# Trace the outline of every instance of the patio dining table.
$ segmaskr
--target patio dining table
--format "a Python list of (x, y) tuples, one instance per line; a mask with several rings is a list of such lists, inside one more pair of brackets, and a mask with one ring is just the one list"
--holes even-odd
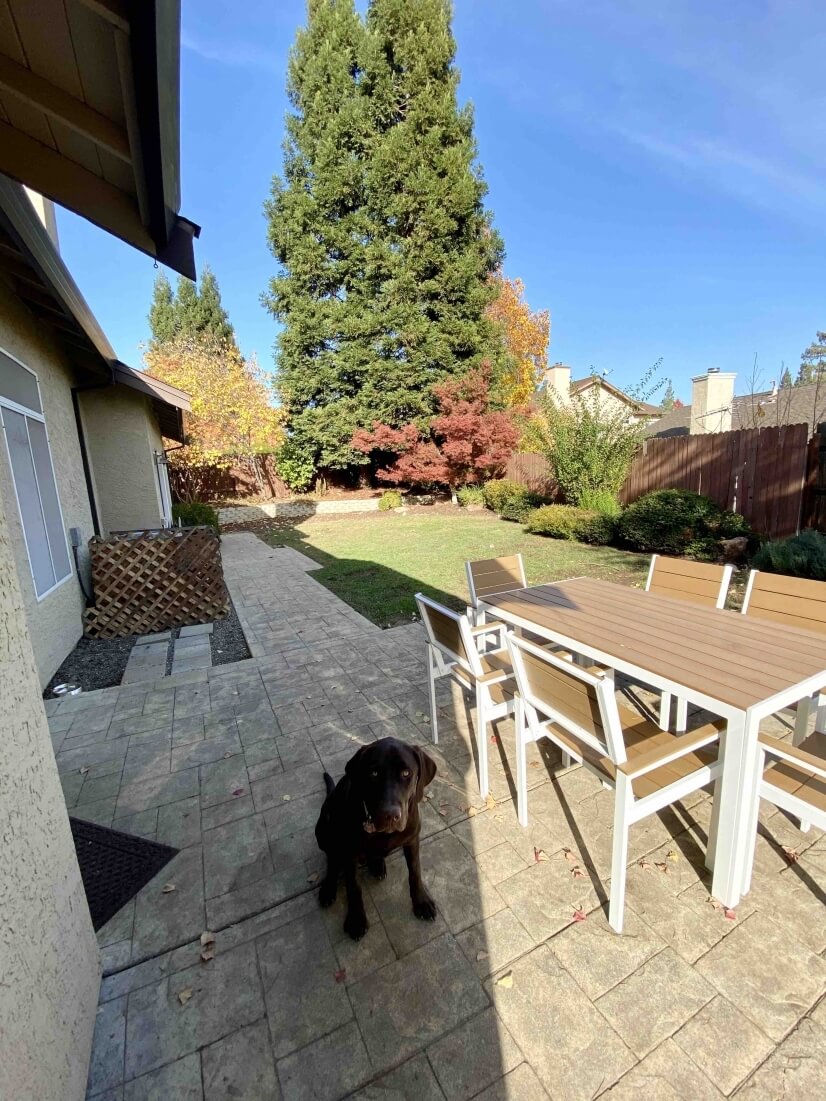
[(484, 611), (514, 627), (525, 629), (643, 683), (684, 698), (727, 721), (721, 748), (723, 759), (716, 845), (708, 863), (713, 867), (712, 895), (728, 907), (734, 907), (749, 889), (748, 874), (754, 804), (759, 778), (758, 730), (761, 719), (816, 693), (826, 684), (826, 636), (768, 620), (712, 608), (601, 580), (577, 578), (484, 597)]

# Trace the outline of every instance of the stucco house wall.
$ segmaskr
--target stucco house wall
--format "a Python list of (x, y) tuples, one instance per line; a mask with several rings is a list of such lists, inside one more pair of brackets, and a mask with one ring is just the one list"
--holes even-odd
[(164, 448), (150, 399), (145, 395), (121, 385), (101, 390), (90, 390), (80, 396), (81, 412), (90, 461), (93, 470), (100, 524), (104, 534), (116, 530), (159, 527), (162, 523), (162, 507), (153, 455)]
[[(37, 374), (65, 529), (75, 526), (81, 529), (84, 544), (94, 533), (70, 391), (75, 382), (74, 374), (63, 353), (14, 296), (0, 282), (0, 347)], [(0, 496), (4, 504), (10, 544), (15, 563), (41, 685), (45, 685), (81, 635), (84, 598), (72, 564), (72, 575), (39, 602), (36, 596), (5, 443), (0, 441)], [(85, 565), (82, 550), (81, 569)]]
[(3, 965), (0, 986), (0, 1098), (9, 1099), (35, 1098), (39, 1101), (80, 1101), (84, 1097), (89, 1053), (94, 1029), (100, 973), (99, 956), (72, 841), (45, 714), (17, 575), (15, 541), (6, 522), (7, 504), (0, 498), (0, 805), (2, 817), (2, 889), (0, 893), (0, 959)]

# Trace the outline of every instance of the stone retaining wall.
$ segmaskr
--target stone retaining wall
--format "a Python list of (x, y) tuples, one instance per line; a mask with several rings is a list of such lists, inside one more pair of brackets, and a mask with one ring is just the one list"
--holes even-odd
[(317, 501), (297, 499), (252, 505), (240, 505), (224, 507), (217, 510), (220, 524), (242, 523), (269, 518), (302, 518), (317, 514), (330, 514), (377, 511), (380, 498), (368, 498), (349, 500), (323, 500)]

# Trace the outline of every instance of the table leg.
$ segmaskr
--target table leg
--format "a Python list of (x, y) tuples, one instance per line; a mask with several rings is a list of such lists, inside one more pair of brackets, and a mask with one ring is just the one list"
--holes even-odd
[(756, 838), (747, 836), (753, 820), (753, 803), (756, 791), (755, 777), (759, 757), (757, 739), (759, 720), (748, 711), (729, 719), (722, 741), (723, 764), (720, 779), (717, 785), (720, 801), (711, 895), (728, 907), (735, 908), (743, 893), (747, 874), (749, 846), (754, 844)]

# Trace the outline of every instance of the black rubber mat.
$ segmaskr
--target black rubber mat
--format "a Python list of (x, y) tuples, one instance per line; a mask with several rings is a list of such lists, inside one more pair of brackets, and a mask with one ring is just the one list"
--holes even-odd
[(94, 927), (97, 931), (149, 882), (179, 851), (175, 848), (78, 819), (70, 817), (70, 823), (85, 891)]

